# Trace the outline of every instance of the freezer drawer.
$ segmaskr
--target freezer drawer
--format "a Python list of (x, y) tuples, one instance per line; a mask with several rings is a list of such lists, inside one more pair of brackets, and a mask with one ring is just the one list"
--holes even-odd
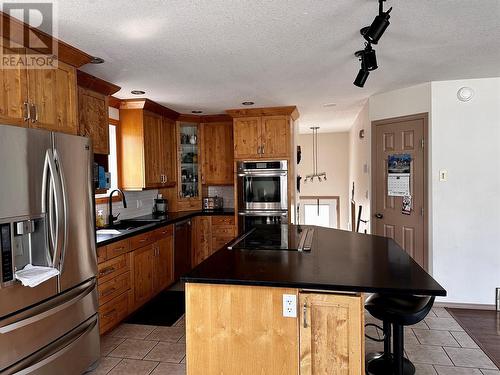
[(56, 341), (25, 359), (7, 369), (3, 374), (8, 375), (14, 374), (19, 375), (65, 375), (72, 374), (76, 375), (84, 373), (89, 367), (98, 361), (100, 354), (99, 336), (97, 315), (95, 315)]
[[(0, 351), (0, 374), (2, 370), (21, 360), (30, 356), (35, 352), (48, 345), (96, 314), (97, 310), (97, 292), (95, 279), (91, 279), (75, 288), (48, 300), (36, 306), (0, 320), (0, 348), (5, 348)], [(99, 346), (99, 339), (94, 344)]]

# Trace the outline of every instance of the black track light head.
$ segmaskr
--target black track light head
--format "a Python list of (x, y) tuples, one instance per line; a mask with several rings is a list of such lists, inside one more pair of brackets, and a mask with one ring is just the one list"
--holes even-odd
[(364, 85), (370, 73), (368, 71), (361, 69), (360, 69), (353, 83), (356, 86), (361, 88), (365, 86)]
[(363, 36), (369, 43), (373, 44), (377, 44), (387, 28), (390, 24), (389, 20), (390, 18), (390, 12), (392, 11), (392, 7), (387, 10), (389, 11), (383, 12), (382, 6), (383, 0), (379, 0), (380, 8), (379, 14), (375, 18), (371, 25), (367, 27), (362, 28), (360, 31)]
[(366, 43), (365, 49), (356, 52), (354, 56), (358, 57), (361, 62), (361, 67), (363, 70), (370, 71), (376, 70), (378, 67), (377, 63), (376, 52), (371, 46), (369, 43)]

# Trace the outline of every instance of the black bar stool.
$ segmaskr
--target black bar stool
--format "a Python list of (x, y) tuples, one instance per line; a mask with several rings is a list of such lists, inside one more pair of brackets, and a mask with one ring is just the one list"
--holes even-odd
[[(408, 295), (410, 296), (383, 294), (373, 294), (366, 300), (365, 305), (366, 310), (374, 317), (383, 321), (384, 341), (384, 353), (369, 353), (366, 358), (366, 373), (370, 375), (411, 375), (415, 374), (415, 368), (411, 361), (404, 357), (404, 326), (414, 325), (422, 320), (427, 316), (433, 305), (435, 297)], [(393, 354), (391, 354), (391, 324), (393, 332)]]

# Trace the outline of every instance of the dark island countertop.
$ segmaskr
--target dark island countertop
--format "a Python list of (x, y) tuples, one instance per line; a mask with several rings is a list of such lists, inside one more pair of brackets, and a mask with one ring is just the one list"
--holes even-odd
[[(164, 215), (154, 215), (152, 214), (133, 218), (128, 220), (140, 221), (143, 220), (145, 225), (115, 234), (96, 234), (96, 242), (97, 246), (104, 246), (142, 233), (147, 232), (166, 225), (172, 224), (198, 216), (215, 216), (226, 215), (231, 216), (235, 214), (234, 209), (225, 209), (221, 210), (197, 210), (193, 211), (171, 212)], [(153, 222), (150, 220), (156, 220)]]
[[(383, 237), (320, 227), (314, 227), (314, 235), (311, 252), (283, 250), (264, 250), (255, 245), (258, 232), (253, 233), (252, 250), (242, 248), (230, 250), (226, 247), (218, 251), (187, 274), (182, 277), (183, 281), (194, 283), (205, 283), (287, 287), (306, 289), (339, 291), (344, 292), (372, 292), (445, 296), (446, 290), (411, 258), (394, 240)], [(290, 243), (295, 244), (298, 232), (309, 227), (290, 225), (287, 229)], [(269, 241), (269, 228), (262, 235), (263, 249)], [(283, 227), (276, 226), (276, 230), (283, 234)]]

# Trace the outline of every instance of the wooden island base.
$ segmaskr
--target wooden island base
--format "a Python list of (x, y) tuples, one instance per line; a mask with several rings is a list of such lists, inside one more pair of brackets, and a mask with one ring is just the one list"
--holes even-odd
[[(364, 327), (363, 296), (359, 294), (344, 294), (331, 292), (305, 291), (293, 288), (286, 288), (194, 283), (186, 283), (186, 345), (187, 375), (194, 375), (265, 375), (317, 375), (321, 374), (356, 375), (364, 374)], [(283, 317), (283, 294), (295, 294), (297, 301), (297, 318)]]

